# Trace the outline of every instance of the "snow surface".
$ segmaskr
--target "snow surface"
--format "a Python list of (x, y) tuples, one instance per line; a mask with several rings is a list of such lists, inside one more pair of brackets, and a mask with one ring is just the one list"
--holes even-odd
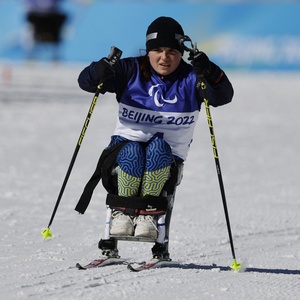
[[(92, 99), (93, 95), (80, 90), (77, 84), (77, 77), (83, 65), (46, 64), (36, 63), (16, 64), (3, 61), (0, 65), (0, 122), (1, 126), (0, 169), (0, 193), (1, 197), (0, 226), (0, 289), (2, 299), (158, 299), (300, 299), (300, 281), (299, 154), (300, 150), (299, 129), (300, 123), (299, 112), (300, 74), (227, 72), (236, 90), (232, 104), (211, 110), (222, 171), (237, 261), (242, 263), (246, 269), (243, 273), (228, 270), (232, 257), (204, 108), (196, 130), (193, 144), (185, 167), (184, 178), (177, 192), (172, 218), (170, 249), (172, 259), (181, 262), (181, 267), (150, 270), (139, 273), (129, 272), (125, 266), (113, 266), (86, 271), (79, 271), (74, 267), (77, 262), (85, 263), (99, 256), (98, 241), (104, 231), (105, 215), (105, 192), (100, 183), (97, 188), (90, 206), (84, 215), (77, 215), (74, 208), (85, 184), (94, 170), (100, 153), (108, 143), (115, 123), (117, 105), (113, 95), (100, 96), (67, 186), (52, 226), (53, 238), (44, 241), (40, 232), (47, 227), (58, 195)], [(151, 243), (120, 242), (120, 255), (134, 261), (150, 259)]]

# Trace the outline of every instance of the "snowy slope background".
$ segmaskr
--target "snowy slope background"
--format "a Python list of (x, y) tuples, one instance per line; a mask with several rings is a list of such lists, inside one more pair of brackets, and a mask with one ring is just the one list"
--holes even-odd
[[(113, 266), (87, 271), (79, 271), (74, 268), (76, 262), (86, 263), (100, 254), (96, 244), (104, 231), (105, 215), (105, 192), (100, 183), (97, 188), (90, 206), (84, 215), (77, 215), (74, 208), (85, 184), (93, 172), (102, 149), (107, 145), (115, 124), (117, 105), (113, 95), (100, 96), (67, 186), (52, 226), (53, 238), (45, 241), (40, 233), (47, 226), (93, 96), (80, 90), (77, 84), (77, 77), (83, 65), (18, 64), (0, 63), (0, 122), (1, 126), (0, 169), (0, 289), (3, 299), (104, 299), (112, 297), (116, 299), (229, 299), (298, 299), (300, 295), (300, 213), (299, 156), (300, 149), (299, 132), (299, 111), (300, 73), (241, 73), (227, 72), (236, 90), (232, 104), (211, 110), (223, 176), (237, 260), (247, 269), (244, 273), (238, 273), (228, 270), (232, 258), (204, 108), (197, 126), (191, 150), (185, 166), (184, 178), (177, 192), (171, 223), (170, 246), (171, 258), (182, 263), (182, 267), (151, 270), (138, 273), (129, 272), (125, 266)], [(152, 244), (144, 243), (120, 242), (120, 255), (131, 260), (145, 260), (150, 258)]]

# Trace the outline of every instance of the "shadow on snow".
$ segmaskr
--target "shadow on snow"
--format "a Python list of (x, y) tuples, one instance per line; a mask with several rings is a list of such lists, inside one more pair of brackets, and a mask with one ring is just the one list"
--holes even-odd
[[(241, 270), (241, 272), (245, 272), (250, 273), (248, 272), (261, 273), (277, 274), (296, 275), (300, 275), (300, 270), (279, 269), (261, 268), (257, 268), (249, 267)], [(211, 270), (218, 269), (222, 271), (234, 271), (228, 266), (219, 266), (215, 264), (211, 265), (212, 266), (199, 265), (191, 263), (192, 264), (182, 264), (174, 265), (173, 267), (184, 269), (190, 269), (207, 270)]]

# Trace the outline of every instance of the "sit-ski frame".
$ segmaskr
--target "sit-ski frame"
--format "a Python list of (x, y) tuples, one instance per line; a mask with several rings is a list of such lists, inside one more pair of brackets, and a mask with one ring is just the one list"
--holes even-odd
[(116, 249), (117, 247), (117, 241), (123, 241), (146, 242), (150, 242), (154, 243), (156, 242), (164, 245), (166, 253), (168, 253), (169, 239), (170, 226), (171, 218), (175, 197), (175, 189), (173, 194), (167, 196), (168, 206), (165, 214), (158, 216), (158, 223), (157, 221), (158, 229), (158, 235), (156, 239), (149, 238), (143, 237), (128, 236), (110, 235), (110, 226), (112, 211), (110, 207), (107, 208), (106, 219), (105, 231), (104, 235), (104, 239), (114, 238), (116, 242)]

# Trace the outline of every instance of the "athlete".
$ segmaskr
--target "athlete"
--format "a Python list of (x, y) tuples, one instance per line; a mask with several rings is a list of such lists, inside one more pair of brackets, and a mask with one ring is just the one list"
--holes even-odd
[[(116, 94), (116, 98), (119, 104), (118, 119), (111, 141), (98, 163), (98, 179), (102, 176), (102, 182), (109, 194), (113, 194), (116, 201), (112, 211), (109, 228), (109, 235), (99, 241), (99, 248), (103, 250), (103, 254), (112, 255), (113, 250), (117, 251), (115, 245), (115, 241), (110, 235), (157, 239), (152, 251), (154, 257), (165, 255), (163, 242), (158, 233), (158, 215), (161, 210), (133, 209), (125, 204), (130, 200), (137, 199), (141, 202), (156, 199), (160, 201), (164, 190), (174, 192), (174, 186), (180, 184), (174, 180), (174, 170), (178, 170), (186, 159), (193, 137), (194, 128), (198, 118), (203, 96), (199, 80), (204, 77), (207, 84), (207, 96), (209, 100), (209, 104), (215, 107), (229, 103), (233, 96), (233, 88), (225, 73), (202, 52), (190, 56), (191, 65), (182, 59), (184, 49), (180, 39), (184, 36), (184, 32), (180, 24), (171, 17), (159, 17), (150, 24), (146, 33), (146, 55), (121, 59), (113, 66), (106, 57), (97, 62), (93, 62), (80, 73), (78, 81), (81, 88), (89, 92), (95, 92), (100, 81), (102, 82), (101, 93), (111, 92)], [(94, 189), (94, 175), (89, 183)]]

